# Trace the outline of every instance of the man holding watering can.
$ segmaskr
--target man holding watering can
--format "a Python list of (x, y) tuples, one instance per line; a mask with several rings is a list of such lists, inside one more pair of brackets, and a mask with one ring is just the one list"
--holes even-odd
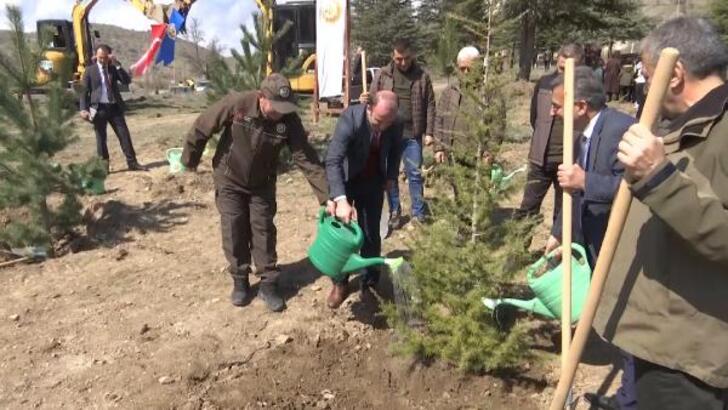
[(207, 142), (213, 134), (223, 131), (213, 159), (216, 202), (221, 218), (223, 248), (234, 284), (230, 302), (236, 306), (243, 306), (250, 302), (250, 288), (248, 276), (251, 271), (251, 253), (261, 281), (258, 293), (271, 311), (283, 311), (285, 304), (277, 289), (278, 267), (276, 249), (276, 228), (273, 222), (276, 211), (276, 176), (278, 156), (284, 145), (290, 149), (293, 160), (307, 178), (319, 202), (323, 205), (329, 196), (323, 167), (315, 150), (309, 143), (300, 118), (296, 113), (295, 97), (288, 80), (280, 74), (270, 74), (261, 84), (260, 90), (242, 93), (232, 92), (209, 108), (197, 118), (188, 134), (182, 156), (182, 163), (191, 171), (197, 167)]
[[(325, 162), (331, 200), (327, 203), (327, 211), (346, 224), (356, 220), (364, 234), (364, 242), (361, 251), (362, 257), (375, 257), (381, 254), (381, 242), (379, 227), (385, 190), (397, 183), (401, 153), (399, 146), (402, 135), (402, 124), (397, 121), (398, 105), (397, 95), (391, 91), (380, 91), (371, 98), (371, 103), (351, 106), (344, 111), (338, 121), (329, 147)], [(348, 279), (345, 275), (343, 280), (334, 282), (332, 290), (327, 300), (328, 306), (333, 309), (338, 308), (346, 298)], [(375, 286), (379, 278), (378, 268), (370, 267), (365, 270), (362, 279), (362, 290)]]

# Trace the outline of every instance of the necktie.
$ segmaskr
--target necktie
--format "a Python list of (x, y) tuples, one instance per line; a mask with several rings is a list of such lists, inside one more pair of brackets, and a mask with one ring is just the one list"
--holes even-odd
[(102, 73), (104, 80), (108, 98), (110, 104), (115, 102), (114, 101), (114, 96), (113, 96), (111, 84), (106, 66), (102, 66)]
[(372, 147), (378, 149), (380, 144), (381, 131), (374, 131), (372, 136), (371, 143)]
[(586, 136), (582, 134), (580, 138), (580, 165), (582, 169), (587, 170), (589, 158), (590, 138), (586, 138)]

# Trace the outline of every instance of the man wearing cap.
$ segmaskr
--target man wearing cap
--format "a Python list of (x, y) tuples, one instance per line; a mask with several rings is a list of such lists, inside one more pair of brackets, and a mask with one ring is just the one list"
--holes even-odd
[(223, 131), (213, 159), (216, 202), (221, 218), (223, 250), (233, 279), (232, 305), (244, 307), (250, 300), (250, 288), (248, 276), (251, 271), (251, 254), (261, 281), (258, 293), (271, 311), (282, 311), (286, 306), (278, 292), (276, 281), (279, 274), (276, 250), (276, 228), (273, 222), (276, 211), (275, 195), (277, 162), (280, 151), (285, 145), (291, 150), (293, 160), (306, 176), (320, 204), (324, 204), (328, 197), (325, 173), (317, 154), (309, 143), (300, 118), (295, 112), (297, 108), (289, 81), (281, 74), (271, 74), (262, 83), (259, 91), (232, 92), (209, 108), (197, 118), (187, 136), (181, 162), (190, 170), (196, 169), (207, 142), (215, 133)]

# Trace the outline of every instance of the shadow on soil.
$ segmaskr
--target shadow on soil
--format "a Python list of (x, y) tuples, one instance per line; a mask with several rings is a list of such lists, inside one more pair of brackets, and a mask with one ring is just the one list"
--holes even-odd
[(88, 210), (85, 219), (87, 223), (87, 232), (90, 248), (96, 246), (113, 247), (120, 243), (134, 241), (128, 235), (133, 232), (144, 235), (150, 232), (164, 233), (171, 231), (174, 227), (186, 224), (188, 220), (190, 210), (206, 208), (198, 203), (173, 201), (163, 201), (155, 203), (147, 202), (140, 206), (129, 205), (119, 201), (112, 200), (107, 202), (97, 204)]
[(279, 284), (281, 296), (287, 301), (297, 296), (301, 290), (315, 282), (321, 275), (315, 267), (310, 262), (308, 258), (304, 258), (300, 260), (292, 263), (279, 265), (281, 273), (279, 280)]

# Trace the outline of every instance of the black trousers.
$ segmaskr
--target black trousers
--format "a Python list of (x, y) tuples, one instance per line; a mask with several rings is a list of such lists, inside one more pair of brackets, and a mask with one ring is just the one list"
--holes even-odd
[(125, 120), (124, 114), (118, 104), (99, 104), (97, 108), (97, 112), (94, 118), (93, 123), (96, 136), (97, 148), (97, 152), (100, 157), (105, 160), (109, 161), (109, 155), (107, 143), (107, 124), (110, 124), (119, 141), (128, 165), (136, 163), (136, 156), (131, 139), (129, 130)]
[(234, 277), (247, 277), (251, 270), (251, 254), (256, 267), (256, 273), (261, 277), (263, 282), (276, 282), (280, 272), (277, 263), (276, 243), (277, 239), (277, 231), (273, 221), (277, 210), (275, 194), (275, 184), (261, 189), (250, 192), (233, 183), (226, 181), (216, 181), (216, 204), (221, 217), (222, 244), (225, 257), (229, 264), (229, 272)]
[[(346, 193), (348, 201), (353, 204), (357, 211), (358, 223), (364, 234), (364, 242), (360, 253), (362, 257), (376, 257), (381, 256), (380, 218), (381, 219), (384, 196), (384, 179), (379, 177), (368, 179), (361, 178), (347, 182), (346, 187)], [(363, 280), (373, 282), (378, 281), (379, 269), (371, 267), (366, 269)]]
[(635, 368), (638, 410), (728, 410), (728, 389), (721, 389), (710, 386), (687, 374), (651, 363), (635, 357)]
[(543, 201), (551, 185), (554, 185), (555, 192), (553, 221), (561, 210), (562, 200), (562, 190), (558, 184), (557, 173), (559, 164), (554, 162), (548, 162), (544, 165), (540, 166), (529, 162), (527, 180), (521, 205), (513, 216), (518, 219), (538, 215)]

